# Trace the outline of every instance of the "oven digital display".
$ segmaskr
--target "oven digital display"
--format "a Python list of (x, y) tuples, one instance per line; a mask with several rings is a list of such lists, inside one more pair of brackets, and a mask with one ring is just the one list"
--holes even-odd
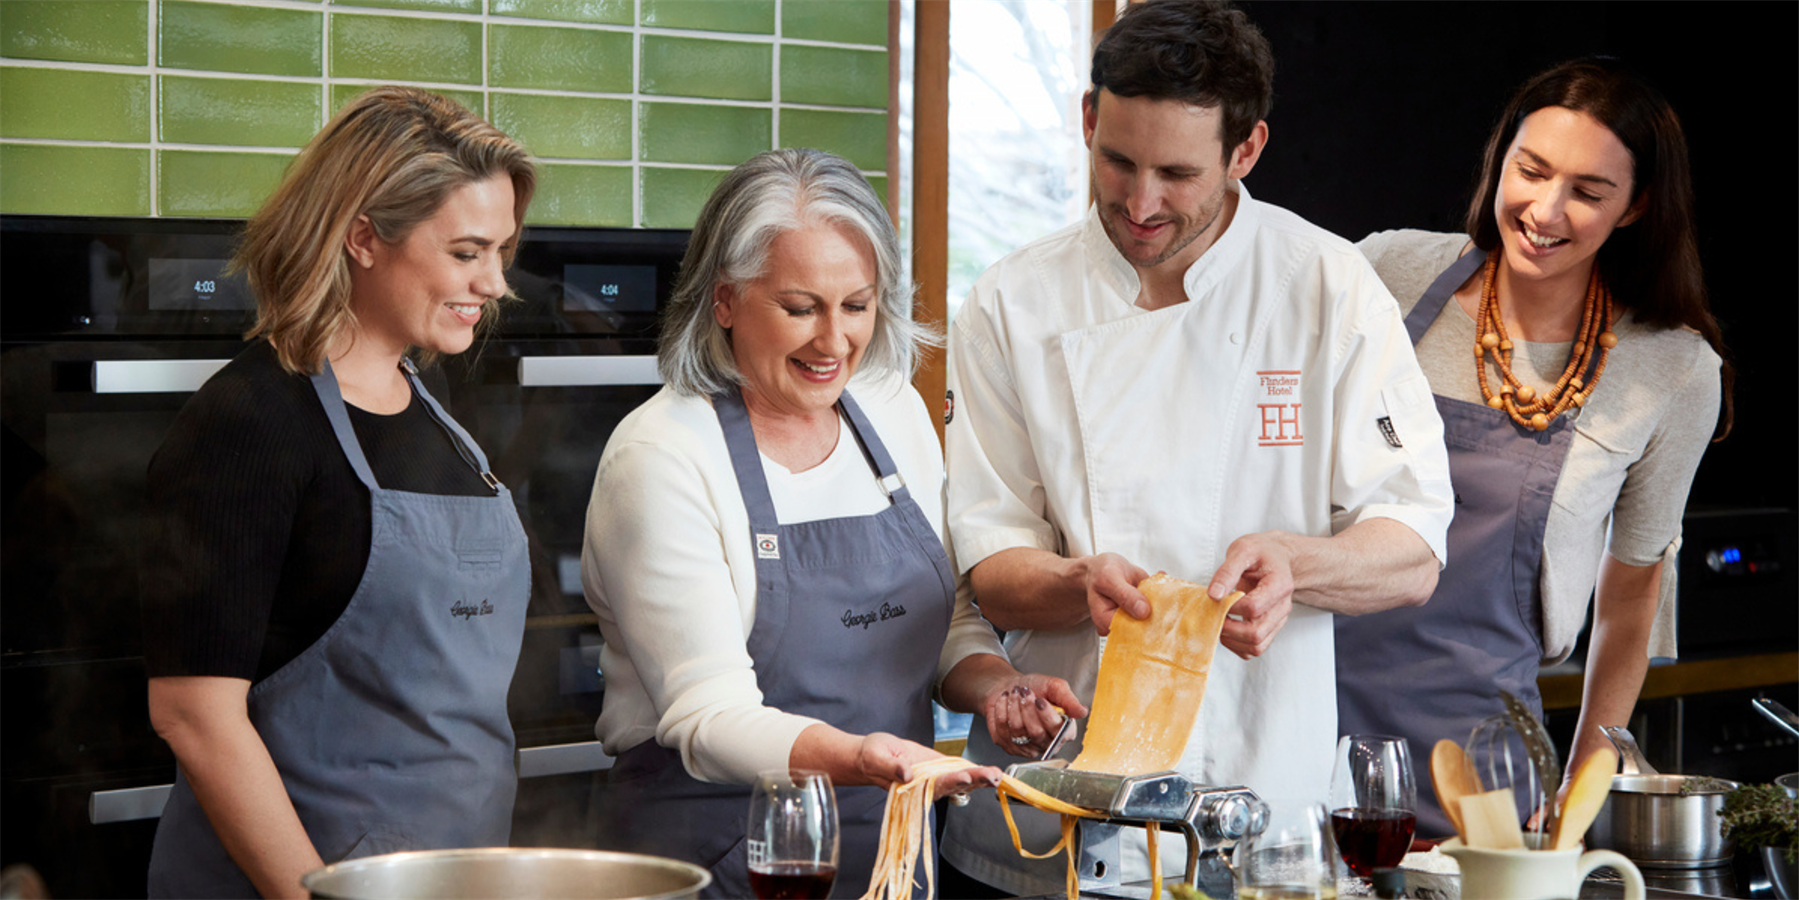
[(255, 305), (242, 274), (226, 276), (224, 272), (228, 261), (223, 259), (153, 258), (149, 260), (149, 310), (157, 311), (220, 310), (253, 310)]
[(656, 309), (656, 267), (652, 265), (614, 265), (568, 264), (564, 266), (564, 285), (563, 308), (565, 312), (655, 313)]

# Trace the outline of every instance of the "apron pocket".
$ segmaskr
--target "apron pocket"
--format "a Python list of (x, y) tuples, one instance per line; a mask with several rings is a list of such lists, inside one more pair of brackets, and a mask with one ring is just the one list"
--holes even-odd
[(405, 851), (411, 849), (412, 842), (409, 836), (396, 826), (386, 825), (375, 825), (368, 828), (345, 853), (335, 859), (326, 858), (331, 862), (340, 862), (372, 856)]
[(458, 560), (459, 571), (472, 571), (495, 570), (503, 565), (507, 548), (501, 544), (481, 544), (479, 545), (458, 546), (455, 550)]

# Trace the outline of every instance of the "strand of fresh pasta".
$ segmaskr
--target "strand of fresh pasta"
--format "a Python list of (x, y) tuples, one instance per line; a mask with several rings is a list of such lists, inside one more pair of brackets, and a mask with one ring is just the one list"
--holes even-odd
[[(913, 779), (889, 789), (877, 855), (868, 890), (860, 900), (910, 900), (917, 863), (921, 853), (929, 859), (932, 849), (928, 817), (936, 781), (943, 776), (977, 765), (961, 757), (944, 757), (913, 765)], [(1016, 851), (1027, 858), (1044, 859), (1063, 851), (1067, 858), (1067, 893), (1071, 900), (1078, 894), (1078, 847), (1074, 837), (1075, 819), (1097, 817), (1103, 814), (1059, 800), (1008, 775), (1004, 775), (997, 790)], [(1038, 854), (1025, 850), (1008, 804), (1011, 797), (1043, 810), (1062, 816), (1062, 838), (1048, 850)], [(934, 897), (934, 872), (927, 863), (926, 899)], [(1159, 893), (1160, 870), (1156, 870), (1156, 887)], [(1151, 853), (1154, 860), (1153, 835)]]

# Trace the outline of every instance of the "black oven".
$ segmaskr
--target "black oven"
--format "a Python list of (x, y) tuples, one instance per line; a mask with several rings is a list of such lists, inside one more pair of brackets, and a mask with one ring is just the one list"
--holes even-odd
[[(255, 306), (242, 279), (223, 272), (242, 222), (218, 220), (67, 218), (0, 216), (0, 513), (0, 830), (0, 864), (26, 862), (40, 869), (53, 893), (64, 896), (142, 896), (151, 833), (174, 772), (172, 755), (149, 727), (139, 621), (137, 574), (146, 465), (187, 396), (240, 349)], [(578, 568), (584, 513), (597, 460), (615, 423), (658, 388), (653, 356), (658, 314), (673, 284), (688, 233), (682, 231), (530, 227), (509, 280), (520, 299), (503, 307), (498, 326), (471, 350), (442, 364), (448, 404), (490, 455), (495, 472), (514, 492), (531, 543), (533, 584), (525, 644), (510, 696), (522, 781), (515, 843), (577, 844), (590, 771), (608, 765), (590, 732), (603, 689), (596, 665), (600, 637), (581, 593)]]

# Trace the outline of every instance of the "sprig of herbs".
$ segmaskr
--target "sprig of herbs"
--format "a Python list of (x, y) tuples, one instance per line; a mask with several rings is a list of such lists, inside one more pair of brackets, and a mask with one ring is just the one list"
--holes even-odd
[(1747, 849), (1762, 847), (1784, 848), (1789, 861), (1799, 858), (1799, 811), (1793, 798), (1788, 796), (1783, 789), (1774, 785), (1745, 785), (1727, 794), (1718, 814), (1721, 820), (1720, 834)]
[(1688, 796), (1698, 794), (1721, 793), (1735, 789), (1738, 785), (1736, 782), (1710, 776), (1688, 776), (1682, 780), (1678, 793), (1682, 796)]
[(1188, 884), (1183, 881), (1177, 881), (1170, 888), (1170, 893), (1175, 900), (1213, 900), (1207, 894)]

